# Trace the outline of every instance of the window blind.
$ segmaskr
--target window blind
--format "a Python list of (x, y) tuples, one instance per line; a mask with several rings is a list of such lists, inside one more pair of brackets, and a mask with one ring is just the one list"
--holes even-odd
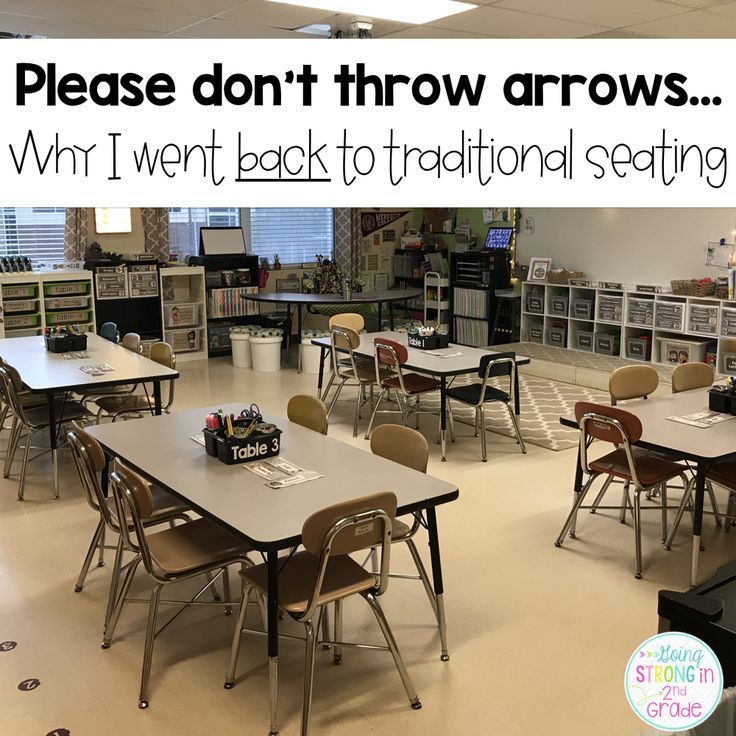
[(34, 265), (64, 260), (65, 209), (57, 207), (18, 208), (10, 207), (0, 207), (0, 256), (18, 255), (28, 257)]
[(199, 228), (203, 226), (214, 227), (240, 226), (240, 213), (239, 208), (195, 207), (197, 208), (169, 208), (169, 239), (171, 250), (176, 252), (180, 260), (189, 255), (195, 255), (199, 253)]
[(313, 263), (317, 254), (332, 257), (334, 245), (333, 220), (333, 208), (250, 208), (250, 235), (251, 253), (273, 261), (274, 254), (278, 254), (281, 264), (290, 264)]

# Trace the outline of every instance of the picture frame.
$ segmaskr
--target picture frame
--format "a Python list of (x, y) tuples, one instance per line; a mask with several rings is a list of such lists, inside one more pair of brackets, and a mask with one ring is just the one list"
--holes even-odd
[(552, 258), (539, 258), (535, 257), (530, 259), (527, 281), (534, 282), (546, 282), (550, 270), (552, 265)]

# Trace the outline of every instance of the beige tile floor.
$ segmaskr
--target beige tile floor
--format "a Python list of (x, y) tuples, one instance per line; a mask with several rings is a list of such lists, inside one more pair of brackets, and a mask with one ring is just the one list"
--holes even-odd
[[(414, 582), (392, 581), (384, 604), (424, 705), (421, 711), (410, 710), (389, 656), (382, 653), (347, 650), (343, 666), (334, 668), (327, 652), (320, 657), (316, 671), (313, 730), (314, 734), (438, 735), (467, 733), (623, 736), (645, 730), (627, 707), (622, 685), (624, 666), (634, 646), (655, 631), (657, 589), (686, 586), (689, 549), (685, 524), (673, 552), (666, 553), (658, 542), (658, 513), (645, 514), (645, 579), (637, 582), (632, 575), (633, 531), (610, 517), (581, 517), (578, 540), (559, 550), (552, 545), (569, 504), (575, 451), (552, 452), (532, 445), (524, 457), (509, 438), (489, 434), (489, 463), (479, 462), (479, 446), (469, 427), (461, 427), (446, 464), (439, 462), (438, 448), (433, 444), (429, 472), (459, 484), (461, 499), (439, 510), (451, 662), (440, 662), (438, 638), (422, 588)], [(82, 499), (69, 456), (62, 460), (61, 500), (52, 501), (45, 461), (32, 465), (24, 504), (15, 500), (15, 478), (0, 482), (0, 641), (16, 641), (16, 649), (0, 652), (0, 734), (18, 736), (75, 736), (202, 736), (216, 733), (265, 734), (268, 728), (264, 640), (246, 637), (241, 654), (238, 686), (226, 692), (222, 686), (233, 621), (213, 607), (186, 614), (158, 640), (154, 658), (151, 709), (138, 711), (137, 694), (146, 607), (132, 604), (124, 611), (112, 649), (100, 650), (101, 624), (110, 568), (93, 569), (83, 592), (75, 595), (72, 586), (96, 521)], [(268, 375), (232, 369), (227, 359), (182, 364), (175, 406), (180, 409), (241, 400), (283, 415), (289, 395), (315, 389), (315, 377), (288, 370)], [(298, 643), (284, 643), (280, 649), (282, 734), (298, 734), (303, 653)], [(736, 535), (717, 534), (708, 520), (703, 572), (733, 557)], [(378, 641), (379, 634), (365, 606), (351, 601), (346, 611), (346, 637)], [(368, 443), (351, 437), (351, 403), (340, 401), (329, 430), (332, 436), (363, 447)], [(35, 677), (42, 684), (27, 693), (17, 689), (19, 682)], [(397, 550), (393, 565), (403, 568), (407, 557)], [(143, 594), (148, 586), (142, 574), (135, 588)]]

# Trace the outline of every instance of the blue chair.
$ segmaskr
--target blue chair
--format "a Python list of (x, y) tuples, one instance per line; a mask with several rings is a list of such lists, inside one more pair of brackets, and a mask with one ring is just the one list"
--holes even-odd
[(120, 334), (118, 329), (116, 323), (112, 322), (105, 322), (101, 327), (99, 332), (100, 336), (112, 342), (117, 343), (120, 338)]

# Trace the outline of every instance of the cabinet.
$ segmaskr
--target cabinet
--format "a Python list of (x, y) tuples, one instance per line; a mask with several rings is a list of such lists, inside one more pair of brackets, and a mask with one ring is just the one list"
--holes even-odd
[(205, 271), (203, 267), (189, 267), (183, 266), (160, 269), (161, 313), (165, 341), (172, 345), (178, 360), (192, 360), (207, 358), (207, 328), (205, 286)]

